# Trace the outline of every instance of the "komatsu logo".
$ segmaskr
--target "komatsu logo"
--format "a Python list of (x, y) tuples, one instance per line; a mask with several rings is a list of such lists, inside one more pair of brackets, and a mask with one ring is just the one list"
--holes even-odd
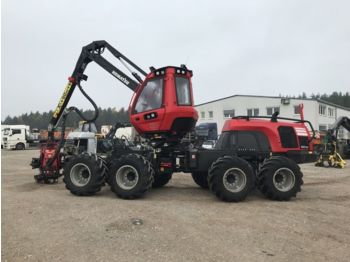
[(118, 72), (112, 71), (112, 74), (117, 78), (124, 83), (124, 84), (129, 85), (130, 82), (124, 77), (117, 73)]

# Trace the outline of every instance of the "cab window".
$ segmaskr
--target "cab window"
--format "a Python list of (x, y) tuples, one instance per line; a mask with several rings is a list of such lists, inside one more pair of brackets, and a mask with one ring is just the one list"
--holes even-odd
[(177, 103), (179, 105), (191, 105), (190, 85), (189, 79), (188, 79), (184, 77), (175, 77), (176, 85)]
[(283, 148), (297, 148), (298, 146), (297, 138), (293, 127), (285, 126), (281, 126), (277, 128), (280, 136), (281, 143)]
[(214, 148), (219, 150), (230, 149), (230, 141), (231, 133), (229, 132), (223, 132), (220, 136), (214, 147)]
[(162, 77), (157, 79), (153, 79), (148, 81), (144, 87), (139, 97), (135, 107), (135, 113), (138, 113), (147, 111), (159, 108), (162, 106), (163, 94), (163, 81)]
[(12, 135), (19, 134), (21, 134), (21, 129), (12, 129)]
[(256, 138), (254, 134), (255, 133), (245, 132), (237, 132), (237, 139), (236, 144), (238, 148), (238, 149), (253, 150), (257, 150), (258, 147)]

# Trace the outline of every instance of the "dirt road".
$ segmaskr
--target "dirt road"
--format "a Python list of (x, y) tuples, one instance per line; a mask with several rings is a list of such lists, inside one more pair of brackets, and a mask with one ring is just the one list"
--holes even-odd
[[(30, 169), (29, 163), (32, 157), (39, 153), (35, 150), (25, 151), (2, 151), (2, 261), (329, 261), (349, 261), (350, 253), (350, 166), (343, 169), (316, 168), (309, 164), (302, 165), (305, 183), (302, 192), (291, 202), (272, 202), (255, 192), (242, 203), (222, 203), (208, 191), (201, 189), (194, 184), (189, 174), (176, 174), (166, 187), (149, 192), (140, 200), (129, 201), (116, 198), (106, 185), (98, 195), (91, 197), (77, 197), (70, 194), (65, 188), (61, 178), (58, 184), (50, 185), (38, 185), (34, 183), (33, 176), (36, 171)], [(137, 223), (136, 219), (142, 219), (142, 224)]]

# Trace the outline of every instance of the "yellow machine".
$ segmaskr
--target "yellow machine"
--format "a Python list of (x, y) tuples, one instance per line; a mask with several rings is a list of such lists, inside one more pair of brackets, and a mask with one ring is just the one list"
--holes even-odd
[(350, 119), (346, 117), (340, 117), (327, 132), (323, 142), (323, 146), (324, 146), (315, 165), (316, 166), (321, 167), (325, 167), (324, 162), (327, 161), (329, 167), (344, 168), (346, 164), (346, 163), (341, 156), (338, 151), (338, 140), (337, 140), (339, 128), (343, 127), (349, 131), (350, 133)]
[(329, 167), (344, 168), (346, 164), (346, 162), (337, 151), (337, 147), (336, 142), (332, 142), (332, 146), (334, 149), (330, 151), (332, 152), (327, 153), (327, 144), (324, 145), (325, 148), (324, 149), (321, 153), (316, 163), (315, 162), (315, 166), (321, 167), (325, 167), (324, 162), (327, 161)]

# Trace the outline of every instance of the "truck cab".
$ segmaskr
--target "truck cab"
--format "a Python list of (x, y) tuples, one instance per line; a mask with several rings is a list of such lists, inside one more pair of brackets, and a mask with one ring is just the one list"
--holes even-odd
[(29, 126), (23, 125), (10, 125), (3, 130), (3, 134), (2, 141), (4, 150), (5, 149), (10, 149), (23, 150), (29, 147), (28, 140), (28, 139), (30, 135), (30, 130)]

